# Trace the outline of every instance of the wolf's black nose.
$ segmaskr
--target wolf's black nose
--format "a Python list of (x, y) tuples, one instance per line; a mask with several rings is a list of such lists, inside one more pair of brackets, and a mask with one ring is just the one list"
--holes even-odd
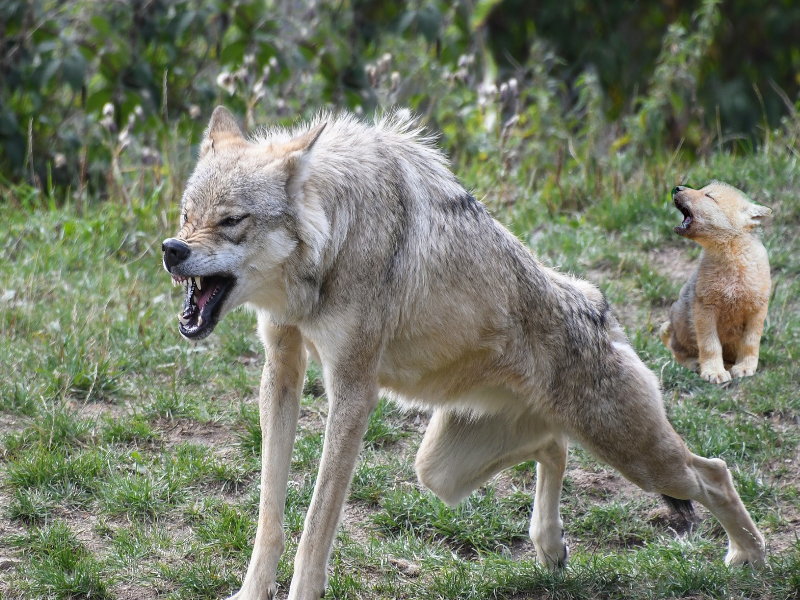
[(686, 187), (684, 186), (680, 186), (680, 185), (673, 188), (672, 193), (673, 196), (677, 193), (682, 191), (686, 189)]
[(163, 261), (168, 270), (184, 261), (190, 255), (190, 247), (183, 241), (173, 238), (168, 238), (162, 243)]

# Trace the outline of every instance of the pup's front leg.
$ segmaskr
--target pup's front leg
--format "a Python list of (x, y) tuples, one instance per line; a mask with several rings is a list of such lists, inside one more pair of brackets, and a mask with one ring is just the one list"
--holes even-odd
[(285, 500), (293, 445), (296, 431), (303, 380), (306, 366), (306, 357), (301, 334), (294, 328), (272, 326), (266, 317), (259, 316), (259, 328), (265, 343), (266, 359), (261, 382), (259, 407), (262, 436), (262, 463), (258, 526), (252, 555), (242, 587), (230, 600), (270, 600), (275, 596), (277, 566), (285, 545), (283, 526)]
[(716, 315), (712, 309), (706, 307), (696, 300), (693, 307), (694, 323), (699, 353), (699, 373), (702, 378), (711, 383), (723, 383), (731, 380), (731, 374), (726, 371), (724, 367), (722, 346), (718, 336)]
[(754, 375), (758, 365), (760, 341), (763, 331), (763, 326), (767, 311), (766, 305), (762, 310), (750, 315), (746, 322), (743, 334), (738, 344), (736, 362), (729, 372), (733, 378), (736, 378)]
[(316, 600), (323, 596), (327, 582), (327, 564), (350, 482), (356, 465), (363, 437), (366, 431), (370, 414), (377, 404), (378, 392), (374, 370), (364, 365), (348, 365), (342, 368), (325, 368), (326, 391), (329, 399), (329, 412), (322, 455), (314, 492), (305, 520), (303, 532), (296, 556), (294, 572), (288, 600)]

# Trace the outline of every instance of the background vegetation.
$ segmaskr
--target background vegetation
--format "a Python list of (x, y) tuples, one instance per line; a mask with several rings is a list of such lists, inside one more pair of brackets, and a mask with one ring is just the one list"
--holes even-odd
[[(244, 574), (255, 529), (260, 432), (255, 401), (262, 358), (250, 314), (231, 314), (208, 341), (189, 345), (178, 336), (173, 315), (181, 301), (160, 267), (160, 241), (174, 231), (179, 199), (199, 137), (215, 104), (229, 105), (249, 131), (259, 124), (290, 124), (321, 109), (350, 109), (365, 118), (394, 106), (414, 111), (439, 138), (461, 180), (547, 263), (598, 282), (610, 299), (639, 354), (660, 375), (671, 420), (694, 451), (728, 460), (739, 491), (769, 541), (770, 570), (724, 569), (722, 529), (705, 512), (685, 523), (579, 450), (573, 450), (564, 490), (564, 516), (573, 562), (562, 574), (537, 568), (526, 532), (534, 483), (533, 465), (524, 464), (501, 475), (452, 511), (417, 484), (411, 465), (428, 417), (382, 403), (370, 426), (331, 564), (330, 598), (800, 598), (800, 391), (800, 257), (798, 249), (800, 10), (793, 2), (594, 2), (590, 1), (310, 2), (0, 0), (0, 307), (0, 596), (12, 598), (218, 598), (235, 591)], [(700, 185), (715, 177), (729, 182), (775, 210), (763, 233), (773, 269), (774, 287), (758, 375), (720, 388), (674, 365), (656, 332), (698, 256), (698, 248), (671, 232), (680, 219), (667, 194), (678, 183)], [(307, 381), (287, 503), (288, 549), (278, 576), (285, 593), (316, 471), (327, 407), (314, 366)]]

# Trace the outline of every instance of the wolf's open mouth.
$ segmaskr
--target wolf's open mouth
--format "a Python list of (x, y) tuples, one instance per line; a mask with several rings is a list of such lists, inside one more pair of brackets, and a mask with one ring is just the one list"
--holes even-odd
[(180, 332), (184, 337), (197, 340), (205, 337), (211, 333), (218, 321), (220, 311), (224, 299), (235, 283), (235, 279), (224, 275), (185, 277), (173, 274), (173, 284), (186, 284), (186, 296), (182, 312), (178, 315)]
[(674, 201), (674, 202), (679, 211), (683, 214), (684, 218), (680, 226), (673, 227), (675, 232), (680, 235), (684, 235), (688, 230), (693, 221), (692, 215), (688, 208), (684, 204), (683, 202), (679, 202), (677, 198)]

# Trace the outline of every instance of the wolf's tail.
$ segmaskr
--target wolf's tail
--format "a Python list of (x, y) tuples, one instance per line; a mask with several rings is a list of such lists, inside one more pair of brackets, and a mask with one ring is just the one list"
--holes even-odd
[(662, 498), (671, 510), (685, 518), (689, 517), (695, 512), (691, 500), (682, 500), (666, 495), (662, 495)]
[(660, 337), (665, 346), (668, 348), (670, 347), (670, 341), (672, 333), (672, 326), (671, 321), (668, 320), (663, 323), (660, 329)]

